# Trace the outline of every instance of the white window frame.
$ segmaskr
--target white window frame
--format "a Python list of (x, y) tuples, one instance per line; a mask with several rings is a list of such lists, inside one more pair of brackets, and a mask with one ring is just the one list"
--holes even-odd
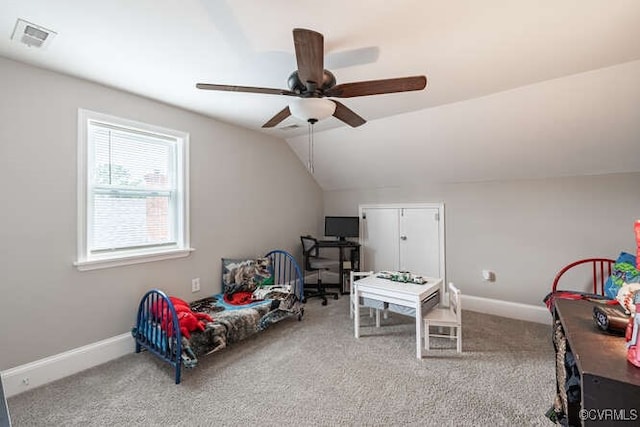
[[(184, 132), (117, 117), (84, 109), (78, 109), (78, 217), (77, 259), (74, 263), (78, 270), (82, 271), (121, 266), (184, 257), (188, 256), (194, 249), (190, 247), (189, 210), (189, 134)], [(90, 200), (89, 163), (91, 150), (89, 146), (88, 133), (90, 122), (103, 123), (107, 125), (139, 132), (145, 132), (175, 139), (177, 145), (176, 156), (177, 176), (176, 190), (177, 201), (176, 236), (177, 244), (168, 246), (159, 246), (147, 248), (119, 250), (96, 254), (90, 254), (88, 240), (90, 233), (89, 215), (91, 211)]]

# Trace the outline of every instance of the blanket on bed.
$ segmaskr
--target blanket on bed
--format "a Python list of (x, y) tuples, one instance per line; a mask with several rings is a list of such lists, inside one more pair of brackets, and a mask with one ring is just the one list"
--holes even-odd
[(196, 331), (192, 333), (190, 339), (183, 338), (183, 360), (188, 368), (196, 365), (198, 356), (208, 354), (222, 349), (233, 343), (238, 342), (284, 319), (292, 317), (301, 318), (304, 310), (302, 305), (294, 294), (275, 290), (265, 294), (265, 299), (238, 306), (227, 303), (224, 299), (224, 294), (217, 294), (213, 296), (192, 302), (190, 306), (193, 311), (208, 314), (215, 320), (206, 324), (204, 331)]

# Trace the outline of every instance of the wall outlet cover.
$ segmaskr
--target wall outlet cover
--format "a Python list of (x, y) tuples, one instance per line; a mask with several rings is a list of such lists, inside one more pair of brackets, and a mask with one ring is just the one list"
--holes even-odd
[(193, 279), (192, 280), (192, 292), (196, 292), (200, 291), (200, 280), (199, 278), (195, 278)]
[(490, 270), (483, 270), (482, 272), (482, 276), (484, 281), (494, 282), (496, 277), (495, 272), (494, 272)]

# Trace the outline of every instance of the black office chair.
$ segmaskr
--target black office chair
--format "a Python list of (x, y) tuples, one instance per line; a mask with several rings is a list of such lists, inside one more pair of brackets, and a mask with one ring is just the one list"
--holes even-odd
[(308, 289), (306, 280), (304, 286), (304, 293), (305, 299), (316, 297), (322, 298), (322, 305), (327, 305), (327, 296), (333, 296), (334, 299), (338, 299), (340, 293), (334, 292), (327, 292), (325, 287), (322, 283), (321, 278), (321, 270), (328, 270), (332, 267), (337, 267), (339, 261), (327, 258), (320, 257), (318, 249), (318, 240), (310, 236), (301, 236), (304, 257), (305, 271), (317, 272), (318, 275), (316, 284), (310, 284), (313, 289)]

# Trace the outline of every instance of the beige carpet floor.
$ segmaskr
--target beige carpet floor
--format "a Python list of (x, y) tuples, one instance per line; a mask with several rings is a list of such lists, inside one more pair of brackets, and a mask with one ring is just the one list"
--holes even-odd
[[(14, 426), (245, 426), (249, 425), (342, 426), (368, 425), (375, 426), (515, 426), (552, 425), (543, 413), (552, 405), (555, 392), (555, 368), (550, 326), (507, 319), (463, 310), (463, 355), (457, 355), (454, 350), (438, 350), (419, 361), (415, 356), (415, 327), (413, 319), (394, 314), (378, 329), (371, 318), (365, 315), (360, 339), (353, 338), (353, 321), (349, 318), (348, 299), (346, 295), (322, 307), (318, 298), (307, 302), (304, 320), (287, 319), (260, 334), (215, 354), (202, 357), (197, 368), (184, 371), (182, 384), (174, 385), (172, 369), (148, 353), (132, 354), (9, 399), (9, 409)], [(438, 346), (449, 345), (448, 340), (438, 340)]]

